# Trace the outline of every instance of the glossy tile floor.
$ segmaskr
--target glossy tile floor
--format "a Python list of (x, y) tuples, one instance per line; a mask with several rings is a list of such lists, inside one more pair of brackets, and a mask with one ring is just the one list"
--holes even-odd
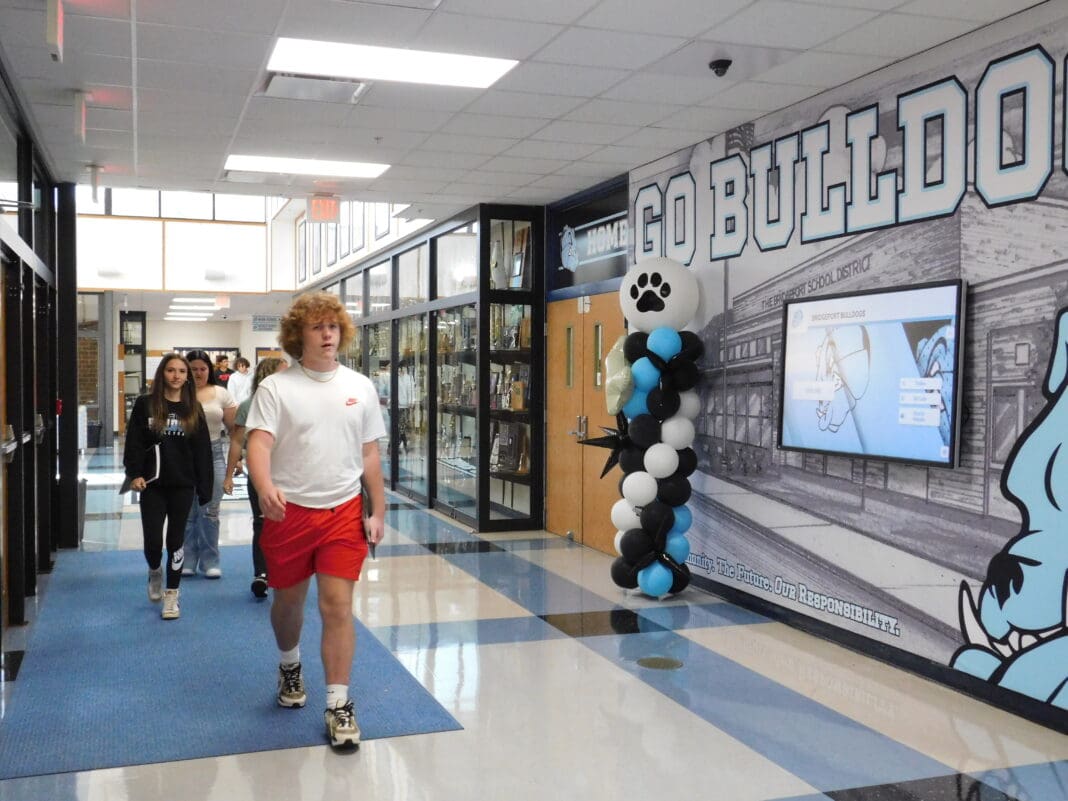
[[(354, 598), (354, 612), (463, 726), (462, 731), (367, 741), (356, 754), (335, 754), (325, 746), (85, 772), (72, 781), (48, 776), (0, 782), (0, 800), (135, 799), (258, 801), (365, 799), (649, 800), (695, 798), (735, 801), (772, 799), (856, 801), (1055, 801), (1068, 798), (1068, 737), (694, 590), (666, 603), (619, 591), (609, 579), (610, 558), (542, 532), (502, 535), (477, 535), (392, 496), (387, 541), (367, 566)], [(89, 484), (84, 548), (140, 548), (139, 512), (116, 494), (118, 471), (114, 455), (101, 452), (83, 460)], [(246, 544), (252, 532), (245, 500), (226, 500), (222, 512), (224, 544)], [(5, 631), (6, 665), (13, 666), (26, 629)], [(17, 676), (2, 683), (1, 711), (19, 703)], [(226, 575), (235, 593), (248, 593), (248, 576)], [(47, 604), (47, 577), (34, 603)], [(271, 643), (264, 643), (265, 658), (274, 658)]]

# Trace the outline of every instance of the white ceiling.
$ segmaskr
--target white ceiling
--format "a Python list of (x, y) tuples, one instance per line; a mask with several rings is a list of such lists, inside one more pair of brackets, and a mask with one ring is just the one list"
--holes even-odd
[[(64, 61), (55, 64), (45, 44), (46, 0), (0, 0), (0, 56), (31, 119), (35, 135), (57, 180), (89, 183), (89, 164), (100, 166), (100, 185), (300, 196), (324, 190), (352, 199), (409, 203), (412, 216), (441, 218), (481, 201), (545, 205), (679, 149), (1039, 4), (1030, 0), (369, 0), (67, 0)], [(356, 105), (265, 97), (267, 59), (278, 36), (404, 47), (518, 59), (520, 64), (488, 90), (374, 82)], [(222, 167), (230, 153), (373, 161), (393, 165), (379, 179), (331, 181), (231, 176)], [(237, 298), (229, 318), (272, 312), (288, 298)], [(75, 91), (89, 92), (86, 142), (75, 136)], [(129, 301), (159, 316), (171, 294), (146, 293)], [(715, 77), (707, 66), (715, 57), (734, 60), (727, 77)]]

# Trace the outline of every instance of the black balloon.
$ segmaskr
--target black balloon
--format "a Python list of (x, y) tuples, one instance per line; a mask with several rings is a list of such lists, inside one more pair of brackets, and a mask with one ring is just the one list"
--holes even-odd
[(679, 464), (676, 473), (684, 477), (688, 477), (696, 470), (698, 463), (698, 458), (696, 452), (690, 447), (677, 451), (679, 458)]
[(704, 352), (704, 345), (702, 341), (696, 333), (689, 331), (679, 331), (682, 342), (681, 353), (688, 359), (695, 362), (699, 361)]
[(642, 529), (635, 528), (627, 530), (620, 539), (620, 552), (622, 556), (628, 563), (637, 564), (655, 549), (652, 537)]
[(624, 354), (627, 361), (631, 364), (646, 355), (646, 349), (648, 334), (641, 332), (634, 332), (628, 335), (624, 343)]
[(680, 401), (679, 394), (672, 389), (662, 389), (658, 387), (650, 391), (647, 398), (647, 406), (651, 415), (661, 422), (675, 415), (680, 407)]
[(635, 417), (630, 421), (628, 432), (631, 441), (641, 447), (646, 448), (659, 442), (661, 437), (660, 426), (660, 421), (650, 414), (643, 414)]
[(625, 589), (635, 589), (638, 585), (638, 580), (637, 578), (638, 570), (637, 566), (627, 563), (621, 556), (612, 562), (610, 571), (611, 577), (614, 583), (618, 586)]
[(689, 481), (684, 477), (677, 473), (658, 481), (658, 488), (657, 499), (670, 506), (681, 506), (689, 500), (691, 493), (691, 487)]
[(674, 512), (670, 506), (660, 501), (654, 501), (644, 506), (640, 514), (641, 528), (653, 537), (654, 546), (659, 550), (663, 550), (663, 541), (667, 533), (672, 527), (675, 521)]
[(618, 461), (621, 468), (625, 475), (634, 472), (644, 470), (644, 448), (633, 444), (626, 447), (619, 452)]
[(699, 371), (697, 366), (693, 361), (677, 355), (668, 363), (668, 371), (661, 376), (661, 387), (669, 387), (679, 392), (691, 389), (696, 385), (699, 378)]
[(673, 582), (669, 592), (672, 594), (677, 594), (686, 588), (689, 584), (691, 580), (691, 574), (687, 565), (674, 563), (671, 567), (673, 578)]

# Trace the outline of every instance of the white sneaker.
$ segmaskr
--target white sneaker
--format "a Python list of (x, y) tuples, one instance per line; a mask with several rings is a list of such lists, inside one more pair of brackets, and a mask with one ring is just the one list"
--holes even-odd
[(330, 744), (335, 748), (342, 749), (355, 749), (359, 747), (360, 739), (360, 730), (356, 722), (353, 703), (351, 699), (341, 706), (326, 709), (324, 715)]
[(148, 576), (148, 588), (147, 586), (148, 599), (152, 602), (159, 602), (163, 596), (163, 572), (162, 568), (153, 569), (149, 569)]
[(205, 570), (205, 577), (209, 579), (218, 579), (222, 577), (222, 570), (218, 567), (210, 567)]
[(180, 615), (179, 598), (179, 589), (166, 589), (163, 593), (163, 605), (161, 613), (162, 619), (167, 620), (178, 619)]

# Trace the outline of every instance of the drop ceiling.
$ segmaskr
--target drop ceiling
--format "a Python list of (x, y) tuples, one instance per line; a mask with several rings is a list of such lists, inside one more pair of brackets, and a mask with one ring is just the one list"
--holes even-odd
[[(52, 170), (58, 179), (89, 183), (89, 164), (99, 165), (101, 185), (301, 196), (311, 192), (335, 192), (346, 198), (407, 203), (422, 216), (437, 217), (478, 202), (549, 203), (678, 149), (1036, 5), (1034, 0), (428, 0), (65, 0), (66, 26), (63, 63), (52, 61), (45, 42), (46, 0), (0, 0), (0, 49)], [(354, 103), (270, 97), (265, 67), (274, 41), (281, 35), (518, 59), (520, 64), (488, 90), (372, 82)], [(393, 167), (375, 180), (324, 180), (226, 174), (222, 165), (230, 153), (387, 162)], [(75, 91), (89, 92), (85, 143), (75, 134)], [(719, 79), (707, 68), (710, 59), (732, 58), (730, 73)]]

